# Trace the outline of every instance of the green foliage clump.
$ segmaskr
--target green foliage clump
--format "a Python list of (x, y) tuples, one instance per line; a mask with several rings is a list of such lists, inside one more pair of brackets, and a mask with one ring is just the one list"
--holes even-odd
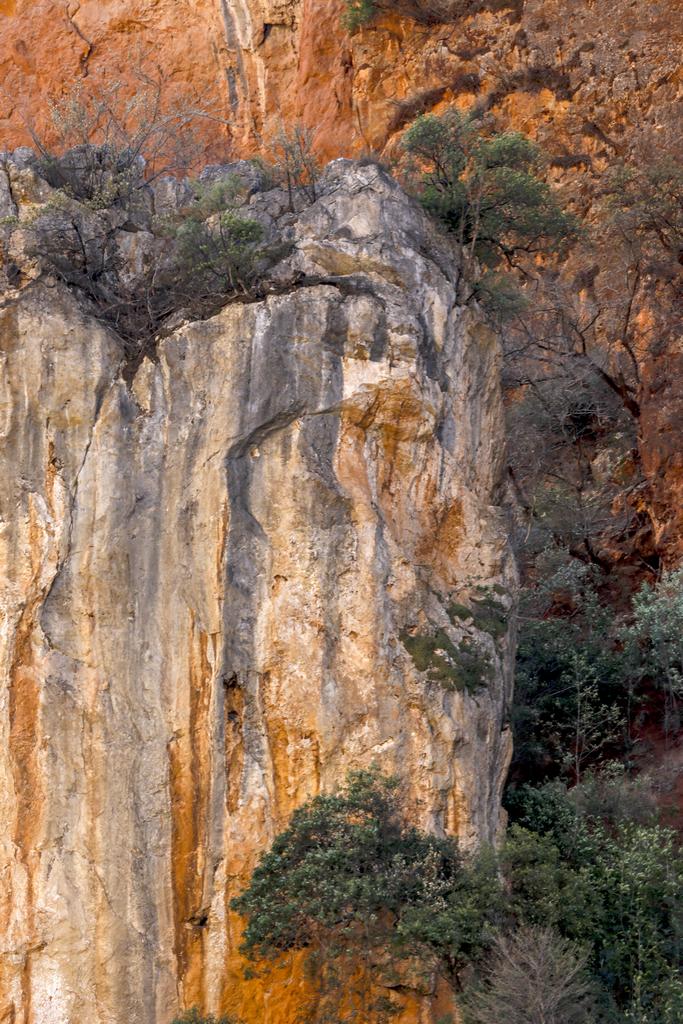
[(239, 184), (226, 179), (206, 188), (195, 184), (196, 201), (170, 227), (169, 232), (174, 242), (174, 291), (192, 305), (225, 298), (239, 293), (246, 294), (255, 282), (271, 254), (264, 242), (264, 230), (258, 222), (243, 215), (235, 203)]
[(495, 639), (499, 640), (506, 635), (508, 626), (508, 612), (505, 606), (499, 599), (500, 595), (491, 588), (491, 592), (486, 592), (472, 600), (473, 607), (471, 608), (459, 602), (450, 602), (446, 609), (448, 616), (453, 624), (456, 619), (462, 621), (472, 620), (477, 629), (490, 635)]
[[(575, 868), (573, 860), (568, 860), (550, 835), (536, 833), (513, 823), (508, 831), (501, 857), (504, 875), (510, 887), (509, 909), (516, 920), (534, 925), (554, 927), (574, 940), (589, 940), (594, 926), (593, 914), (594, 898), (589, 877)], [(573, 839), (583, 838), (572, 832)]]
[(680, 704), (683, 699), (683, 569), (665, 573), (655, 586), (644, 585), (633, 599), (633, 622), (623, 630), (623, 638), (626, 644), (633, 672), (637, 679), (649, 678), (664, 694), (664, 724), (667, 735), (676, 734), (680, 728)]
[(655, 697), (662, 707), (665, 734), (670, 737), (680, 729), (680, 705), (683, 687), (683, 570), (665, 573), (654, 586), (645, 584), (633, 598), (631, 609), (618, 612), (599, 597), (603, 577), (597, 568), (572, 559), (561, 563), (522, 594), (515, 697), (512, 716), (515, 739), (513, 777), (541, 780), (559, 773), (578, 782), (586, 770), (612, 757), (629, 757), (633, 746), (631, 723)]
[(599, 574), (596, 569), (578, 561), (571, 561), (558, 566), (534, 588), (528, 589), (522, 594), (517, 662), (515, 702), (512, 715), (515, 738), (514, 773), (539, 780), (560, 773), (578, 781), (585, 770), (603, 759), (608, 752), (622, 750), (627, 742), (626, 726), (629, 697), (623, 654), (616, 644), (618, 629), (613, 610), (601, 603), (597, 589)]
[(505, 606), (492, 594), (488, 593), (473, 599), (474, 609), (474, 622), (478, 629), (491, 635), (494, 639), (499, 640), (506, 636), (508, 625), (508, 612)]
[(451, 110), (440, 116), (423, 114), (406, 131), (403, 144), (408, 154), (416, 160), (421, 168), (420, 193), (423, 206), (452, 232), (462, 248), (492, 269), (502, 262), (509, 266), (525, 255), (555, 251), (567, 237), (575, 232), (574, 220), (561, 209), (550, 188), (540, 177), (540, 152), (532, 141), (519, 132), (485, 134), (479, 121), (474, 117)]
[(223, 1015), (218, 1017), (212, 1014), (201, 1014), (197, 1008), (193, 1007), (174, 1019), (171, 1024), (241, 1024), (236, 1017)]
[(614, 802), (606, 818), (586, 813), (579, 786), (569, 793), (561, 786), (555, 783), (537, 790), (525, 787), (510, 808), (517, 821), (510, 828), (502, 856), (504, 871), (510, 890), (510, 907), (517, 921), (554, 925), (565, 937), (582, 942), (590, 952), (589, 965), (598, 985), (605, 1020), (643, 1024), (673, 1024), (683, 1008), (683, 985), (680, 978), (683, 875), (683, 859), (673, 831), (633, 819), (628, 802), (620, 801), (626, 816), (614, 816)]
[(472, 692), (486, 685), (490, 677), (490, 663), (484, 653), (476, 648), (472, 642), (464, 638), (457, 648), (444, 631), (439, 629), (433, 635), (417, 633), (413, 635), (406, 631), (402, 632), (400, 638), (418, 670), (426, 673), (430, 681), (440, 683), (445, 689)]
[(345, 0), (345, 11), (342, 17), (342, 25), (350, 32), (354, 32), (359, 28), (369, 23), (375, 15), (377, 10), (375, 0)]
[(475, 862), (465, 861), (453, 840), (429, 835), (405, 823), (400, 807), (396, 782), (375, 770), (351, 772), (341, 793), (316, 797), (295, 812), (287, 829), (280, 834), (254, 871), (249, 886), (231, 905), (246, 918), (243, 950), (251, 959), (272, 959), (297, 949), (308, 949), (319, 986), (319, 997), (332, 1009), (342, 997), (350, 1004), (364, 1007), (369, 1019), (380, 1019), (380, 1010), (369, 1013), (368, 995), (388, 955), (395, 973), (415, 958), (426, 973), (438, 968), (453, 978), (465, 964), (477, 958), (486, 944), (489, 924), (495, 911), (499, 889), (492, 859), (483, 855)]
[(195, 318), (209, 317), (231, 299), (251, 293), (269, 266), (284, 254), (284, 246), (266, 242), (262, 226), (241, 211), (237, 182), (226, 180), (207, 187), (196, 184), (194, 201), (171, 218), (155, 223), (156, 251), (144, 261), (135, 276), (122, 274), (110, 211), (93, 212), (68, 197), (64, 191), (57, 192), (53, 202), (42, 207), (32, 224), (30, 250), (61, 279), (77, 287), (90, 298), (97, 315), (119, 334), (132, 365), (154, 348), (156, 336), (168, 318), (182, 311)]
[(618, 761), (610, 761), (601, 764), (599, 772), (590, 772), (582, 780), (581, 785), (574, 787), (569, 794), (571, 800), (579, 815), (585, 818), (599, 820), (608, 828), (616, 828), (621, 822), (628, 821), (643, 825), (653, 825), (657, 823), (657, 806), (655, 797), (645, 776), (632, 778), (627, 774), (625, 766)]
[[(642, 780), (632, 779), (618, 757), (628, 761), (633, 747), (632, 724), (649, 709), (663, 703), (665, 731), (670, 735), (678, 727), (679, 687), (683, 671), (683, 572), (664, 573), (654, 585), (644, 585), (629, 604), (624, 600), (618, 610), (604, 600), (605, 577), (597, 566), (566, 559), (536, 579), (522, 600), (516, 703), (513, 713), (516, 747), (513, 780), (517, 787), (508, 791), (506, 802), (512, 821), (500, 859), (510, 895), (509, 909), (515, 922), (551, 927), (588, 950), (588, 964), (599, 994), (599, 1019), (614, 1024), (671, 1024), (683, 1015), (683, 985), (681, 981), (683, 861), (676, 833), (656, 824), (656, 801)], [(569, 791), (557, 780), (537, 788), (519, 784), (519, 778), (545, 778), (560, 773), (575, 785)]]
[(454, 623), (456, 619), (464, 621), (473, 618), (473, 611), (467, 606), (457, 602), (451, 602), (447, 607), (446, 611), (452, 623)]
[(474, 295), (484, 308), (493, 322), (500, 329), (505, 324), (522, 315), (528, 309), (528, 300), (518, 286), (514, 278), (508, 273), (488, 269), (479, 275), (473, 285)]
[[(452, 839), (431, 836), (407, 824), (401, 810), (396, 782), (374, 770), (351, 773), (341, 793), (316, 797), (299, 809), (255, 870), (249, 885), (231, 906), (245, 917), (244, 951), (251, 960), (274, 960), (294, 950), (307, 950), (310, 970), (318, 985), (316, 1011), (338, 1019), (386, 1020), (392, 1011), (385, 997), (375, 998), (382, 985), (394, 990), (417, 972), (427, 977), (436, 971), (456, 989), (469, 988), (465, 1002), (473, 1024), (489, 1020), (481, 1015), (503, 993), (526, 963), (540, 1000), (585, 996), (586, 1021), (595, 1019), (589, 1009), (589, 988), (597, 1000), (600, 1021), (609, 1024), (676, 1024), (683, 1006), (683, 986), (680, 979), (683, 860), (673, 832), (654, 824), (614, 791), (632, 785), (614, 769), (605, 780), (590, 777), (569, 793), (562, 783), (520, 788), (509, 802), (512, 821), (498, 859), (489, 851), (465, 860)], [(517, 983), (518, 1000), (511, 1003), (521, 1014), (531, 993)], [(511, 973), (502, 969), (501, 950), (508, 950)]]

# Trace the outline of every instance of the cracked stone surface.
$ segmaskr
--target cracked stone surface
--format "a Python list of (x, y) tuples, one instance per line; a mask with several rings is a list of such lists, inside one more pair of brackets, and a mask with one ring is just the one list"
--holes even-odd
[[(184, 324), (160, 342), (156, 361), (144, 360), (130, 382), (123, 372), (120, 344), (69, 290), (21, 255), (23, 211), (49, 199), (49, 189), (17, 158), (0, 201), (18, 206), (20, 225), (8, 243), (22, 280), (7, 284), (0, 313), (2, 459), (1, 498), (0, 887), (0, 1020), (20, 1024), (166, 1024), (181, 1006), (230, 1011), (249, 1023), (291, 1024), (302, 1007), (305, 982), (296, 964), (264, 981), (244, 981), (238, 951), (239, 923), (228, 907), (262, 851), (301, 801), (338, 784), (348, 769), (375, 762), (404, 779), (411, 815), (425, 828), (458, 835), (465, 845), (494, 839), (500, 825), (500, 792), (511, 750), (504, 718), (510, 695), (511, 644), (447, 614), (450, 602), (466, 602), (493, 585), (505, 609), (514, 602), (515, 578), (500, 511), (503, 440), (498, 344), (475, 308), (458, 304), (452, 254), (418, 208), (378, 168), (339, 160), (328, 170), (322, 197), (293, 220), (293, 253), (276, 272), (272, 296), (228, 307), (210, 320)], [(490, 666), (475, 693), (447, 689), (418, 670), (400, 637), (439, 630), (476, 644)], [(431, 996), (404, 993), (399, 1021), (429, 1020)], [(276, 193), (251, 197), (260, 217), (279, 207)]]

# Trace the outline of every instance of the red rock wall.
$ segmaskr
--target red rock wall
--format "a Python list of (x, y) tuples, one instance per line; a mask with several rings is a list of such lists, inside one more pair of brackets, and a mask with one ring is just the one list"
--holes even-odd
[[(459, 5), (477, 11), (433, 26), (385, 12), (352, 37), (340, 26), (344, 0), (140, 0), (128, 4), (114, 0), (69, 0), (64, 4), (46, 0), (0, 0), (0, 124), (5, 147), (26, 141), (24, 117), (43, 127), (47, 121), (46, 98), (65, 94), (81, 78), (127, 81), (137, 54), (159, 64), (176, 91), (201, 96), (231, 128), (215, 122), (206, 133), (219, 150), (229, 134), (238, 150), (252, 149), (280, 116), (287, 122), (300, 118), (315, 129), (321, 154), (331, 157), (364, 149), (379, 151), (414, 114), (454, 101), (466, 105), (476, 101), (499, 112), (507, 121), (535, 136), (558, 155), (571, 149), (594, 163), (630, 155), (641, 140), (654, 134), (669, 142), (676, 129), (680, 97), (683, 6), (679, 0), (650, 4), (619, 0), (607, 5), (589, 0), (498, 0)], [(387, 10), (398, 5), (386, 0)]]

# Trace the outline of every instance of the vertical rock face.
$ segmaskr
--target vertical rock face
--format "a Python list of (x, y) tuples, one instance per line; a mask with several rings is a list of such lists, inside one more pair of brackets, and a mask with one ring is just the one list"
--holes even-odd
[[(181, 1005), (230, 1010), (249, 1021), (291, 1022), (302, 1004), (296, 977), (256, 984), (241, 979), (238, 923), (228, 906), (260, 853), (302, 800), (338, 784), (348, 769), (375, 763), (403, 778), (412, 817), (430, 830), (457, 834), (465, 844), (495, 837), (510, 742), (504, 722), (510, 684), (509, 637), (481, 632), (461, 608), (488, 593), (504, 615), (511, 602), (515, 579), (497, 503), (503, 443), (497, 343), (476, 312), (456, 301), (457, 266), (418, 208), (380, 170), (339, 161), (328, 170), (321, 197), (292, 223), (293, 250), (267, 299), (228, 306), (213, 319), (183, 325), (159, 344), (158, 359), (124, 376), (118, 340), (89, 316), (68, 289), (24, 266), (24, 287), (7, 289), (1, 314), (2, 386), (2, 694), (0, 706), (0, 1020), (17, 1024), (166, 1024)], [(416, 641), (443, 631), (457, 652), (415, 661)], [(6, 203), (16, 200), (29, 173), (10, 164)], [(480, 670), (472, 676), (458, 660), (464, 641), (478, 650)], [(262, 211), (278, 207), (278, 194), (254, 197)]]
[(360, 31), (350, 35), (341, 25), (346, 0), (74, 0), (65, 5), (49, 0), (0, 0), (0, 121), (5, 145), (26, 142), (25, 118), (47, 131), (50, 120), (45, 98), (63, 96), (71, 84), (89, 78), (98, 85), (120, 82), (130, 91), (140, 86), (133, 76), (136, 57), (147, 56), (163, 70), (171, 86), (198, 94), (219, 118), (208, 126), (216, 142), (228, 133), (239, 147), (253, 148), (281, 117), (286, 123), (300, 117), (316, 130), (318, 149), (329, 157), (383, 149), (394, 134), (419, 113), (453, 101), (496, 111), (504, 122), (536, 136), (571, 179), (579, 168), (633, 155), (634, 149), (651, 146), (653, 133), (660, 143), (675, 144), (680, 114), (679, 56), (683, 34), (680, 0), (644, 4), (615, 0), (609, 5), (581, 0), (376, 0), (376, 16)]

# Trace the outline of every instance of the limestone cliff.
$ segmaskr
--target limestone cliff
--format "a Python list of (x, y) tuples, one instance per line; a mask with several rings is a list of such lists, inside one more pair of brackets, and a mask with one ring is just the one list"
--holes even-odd
[[(464, 843), (495, 837), (510, 743), (505, 721), (510, 688), (510, 637), (490, 636), (448, 610), (493, 587), (503, 609), (514, 600), (514, 575), (498, 506), (503, 448), (498, 345), (475, 308), (457, 303), (458, 269), (446, 243), (402, 190), (376, 167), (337, 161), (326, 172), (319, 200), (293, 217), (278, 191), (251, 197), (258, 216), (287, 225), (294, 250), (275, 273), (271, 295), (230, 305), (210, 320), (182, 323), (130, 377), (118, 338), (93, 317), (84, 302), (26, 255), (23, 232), (52, 194), (22, 153), (0, 175), (6, 248), (13, 261), (0, 312), (2, 362), (0, 816), (0, 1021), (15, 1024), (166, 1024), (180, 1006), (231, 1010), (249, 1023), (294, 1021), (300, 1000), (298, 976), (244, 982), (238, 952), (238, 922), (228, 907), (258, 855), (301, 800), (337, 784), (349, 768), (375, 762), (404, 779), (414, 819), (432, 830), (456, 833)], [(458, 648), (465, 641), (477, 646), (485, 671), (463, 688), (456, 656), (446, 685), (416, 667), (410, 640), (440, 631)], [(118, 230), (117, 245), (133, 262), (147, 236), (130, 222)], [(404, 997), (406, 1019), (429, 1013), (430, 995)], [(159, 182), (148, 201), (159, 204), (169, 189)]]

